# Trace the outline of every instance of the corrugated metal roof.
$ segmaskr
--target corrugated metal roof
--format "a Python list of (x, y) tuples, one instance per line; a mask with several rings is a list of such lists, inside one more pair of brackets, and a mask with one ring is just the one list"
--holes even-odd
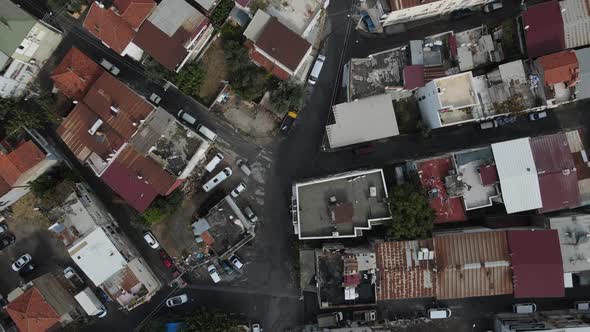
[(426, 248), (433, 249), (432, 239), (427, 240), (390, 242), (379, 243), (376, 247), (377, 266), (379, 270), (378, 277), (378, 284), (376, 296), (377, 300), (385, 300), (428, 297), (433, 297), (435, 293), (435, 273), (433, 272), (434, 260), (417, 260), (418, 251), (422, 248)]
[(492, 144), (492, 148), (497, 168), (500, 181), (503, 199), (507, 213), (512, 213), (542, 208), (542, 202), (536, 168), (528, 138), (521, 138), (519, 139)]
[(434, 244), (437, 270), (436, 299), (448, 299), (481, 296), (488, 296), (512, 293), (512, 281), (510, 271), (510, 259), (506, 235), (504, 231), (457, 234), (434, 236)]
[(529, 57), (534, 58), (544, 55), (554, 53), (565, 49), (564, 33), (563, 35), (564, 26), (559, 5), (557, 1), (548, 1), (543, 3), (538, 4), (528, 7), (526, 11), (522, 14), (523, 21), (523, 25), (529, 28), (525, 29), (527, 52)]
[(255, 43), (256, 47), (263, 51), (275, 60), (287, 68), (294, 72), (304, 60), (306, 55), (311, 47), (310, 43), (281, 23), (275, 17), (271, 17), (263, 29)]
[(399, 135), (399, 129), (390, 94), (380, 94), (382, 95), (373, 96), (350, 102), (338, 104), (333, 107), (333, 111), (335, 120), (335, 124), (326, 126), (330, 147), (335, 148), (384, 138)]
[(561, 9), (561, 14), (563, 21), (563, 33), (565, 40), (565, 48), (574, 48), (590, 44), (590, 14), (587, 0), (566, 0), (558, 2)]
[(578, 99), (590, 98), (590, 48), (583, 48), (585, 49), (575, 50), (576, 56), (578, 60), (579, 66), (579, 81), (576, 86), (576, 95)]
[(562, 297), (565, 295), (564, 286), (564, 276), (558, 231), (556, 230), (533, 230), (529, 231), (509, 231), (507, 236), (511, 252), (514, 277), (514, 297), (519, 298), (544, 297)]
[(543, 206), (540, 212), (547, 212), (570, 208), (574, 208), (580, 206), (580, 192), (579, 192), (577, 171), (572, 154), (570, 150), (567, 137), (565, 133), (558, 133), (558, 134), (535, 137), (530, 139), (530, 143), (537, 169)]

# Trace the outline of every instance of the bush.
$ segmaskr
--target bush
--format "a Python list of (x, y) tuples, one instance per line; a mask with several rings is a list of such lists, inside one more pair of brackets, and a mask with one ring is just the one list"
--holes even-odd
[(229, 81), (233, 90), (244, 99), (253, 100), (261, 97), (268, 86), (270, 75), (263, 69), (258, 67), (251, 62), (248, 56), (248, 51), (239, 41), (233, 40), (226, 40), (223, 44), (225, 56), (225, 61), (228, 72)]
[(183, 199), (183, 195), (181, 190), (176, 190), (168, 196), (158, 196), (152, 203), (149, 208), (144, 211), (141, 216), (141, 221), (148, 225), (160, 222), (178, 209), (182, 203)]
[(225, 22), (230, 13), (234, 6), (234, 0), (221, 0), (219, 4), (215, 7), (210, 17), (215, 27), (219, 27)]
[(65, 181), (76, 182), (80, 180), (79, 174), (75, 171), (62, 164), (48, 171), (29, 183), (29, 187), (32, 193), (38, 198), (42, 198), (55, 195), (59, 184)]
[(206, 69), (199, 63), (192, 63), (187, 66), (177, 74), (175, 82), (178, 87), (183, 93), (194, 97), (198, 97), (200, 88), (204, 81), (207, 73)]
[(410, 181), (401, 185), (395, 186), (391, 189), (389, 196), (389, 208), (392, 215), (392, 220), (387, 224), (388, 228), (388, 233), (396, 240), (408, 240), (426, 237), (432, 232), (435, 216), (435, 212), (430, 208), (425, 189), (420, 184), (418, 179), (415, 175), (411, 177)]
[(254, 14), (259, 10), (265, 10), (267, 9), (269, 5), (269, 1), (267, 0), (251, 0), (248, 5), (252, 14)]
[(271, 91), (270, 97), (270, 101), (273, 107), (273, 111), (279, 115), (279, 116), (283, 115), (289, 111), (293, 111), (297, 112), (301, 107), (303, 103), (303, 99), (304, 93), (303, 86), (297, 84), (290, 81), (284, 81), (279, 84), (277, 88)]
[(12, 98), (4, 99), (0, 98), (0, 135), (5, 136), (16, 136), (24, 132), (24, 128), (33, 129), (40, 129), (48, 127), (58, 121), (53, 111), (54, 103), (53, 96), (47, 91), (42, 91), (38, 96), (28, 101)]

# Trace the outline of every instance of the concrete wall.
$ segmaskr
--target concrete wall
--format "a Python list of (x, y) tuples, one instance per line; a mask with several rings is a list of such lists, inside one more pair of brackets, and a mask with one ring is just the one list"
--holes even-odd
[(435, 81), (434, 80), (428, 83), (424, 87), (417, 89), (416, 94), (422, 118), (422, 120), (428, 127), (433, 129), (437, 128), (442, 127), (442, 123), (438, 112), (442, 107), (440, 101)]
[(433, 2), (421, 5), (398, 10), (390, 12), (385, 19), (382, 20), (382, 24), (385, 26), (433, 17), (435, 16), (449, 14), (451, 11), (464, 8), (469, 8), (484, 4), (487, 0), (441, 0), (439, 1)]

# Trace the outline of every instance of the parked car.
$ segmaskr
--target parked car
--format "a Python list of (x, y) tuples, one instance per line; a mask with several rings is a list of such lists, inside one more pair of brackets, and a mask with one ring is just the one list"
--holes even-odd
[(158, 105), (160, 103), (161, 99), (161, 97), (155, 93), (152, 93), (149, 99), (155, 104)]
[(361, 11), (361, 18), (365, 25), (369, 33), (370, 32), (375, 32), (376, 28), (368, 12), (366, 11)]
[(29, 264), (32, 260), (32, 256), (30, 254), (26, 253), (25, 253), (16, 260), (12, 265), (12, 269), (17, 272), (22, 269), (25, 265)]
[(244, 213), (246, 217), (251, 221), (249, 222), (256, 223), (258, 220), (257, 216), (254, 212), (250, 206), (246, 206), (244, 210)]
[(112, 75), (117, 76), (120, 72), (119, 68), (115, 66), (107, 60), (103, 58), (100, 63), (101, 66), (103, 67), (112, 74)]
[(11, 244), (15, 242), (16, 238), (14, 235), (11, 234), (6, 236), (0, 240), (0, 250), (1, 250), (5, 248)]
[(169, 307), (174, 307), (185, 303), (188, 302), (188, 298), (187, 294), (180, 294), (182, 295), (175, 296), (170, 298), (166, 300), (166, 306)]
[(286, 134), (290, 131), (297, 117), (297, 113), (295, 112), (289, 111), (284, 117), (281, 123), (280, 128), (281, 133)]
[(488, 3), (482, 6), (482, 11), (485, 13), (489, 13), (500, 9), (503, 8), (503, 5), (501, 1), (497, 1), (497, 2)]
[(519, 314), (527, 314), (536, 312), (537, 308), (536, 304), (532, 303), (522, 303), (518, 304), (514, 304), (513, 307), (513, 312)]
[(3, 234), (8, 232), (8, 228), (6, 224), (0, 224), (0, 234)]
[(529, 119), (532, 121), (534, 121), (548, 117), (546, 111), (542, 111), (540, 112), (534, 112), (529, 114)]
[(493, 121), (495, 122), (497, 126), (503, 126), (515, 123), (517, 122), (517, 117), (515, 116), (500, 116), (502, 117), (498, 117)]
[(202, 186), (205, 192), (208, 192), (232, 175), (232, 170), (228, 167), (227, 167), (221, 171), (214, 177)]
[(483, 130), (495, 128), (497, 127), (497, 123), (493, 120), (488, 120), (490, 121), (483, 121), (479, 123), (480, 130), (481, 129)]
[(236, 188), (234, 188), (231, 192), (231, 196), (235, 198), (237, 198), (241, 192), (242, 192), (246, 189), (246, 185), (242, 182), (240, 182)]
[(317, 58), (311, 71), (308, 79), (308, 83), (312, 85), (315, 85), (319, 78), (323, 65), (325, 61), (325, 56), (320, 54)]
[(251, 174), (251, 170), (249, 167), (243, 160), (239, 159), (236, 163), (238, 167), (246, 176), (250, 176)]
[(574, 303), (574, 308), (577, 310), (582, 311), (586, 311), (590, 310), (590, 301), (578, 301)]
[(251, 327), (251, 332), (262, 332), (262, 328), (261, 330), (260, 324), (252, 324)]
[(72, 285), (75, 289), (80, 290), (84, 288), (85, 284), (84, 282), (72, 266), (67, 266), (64, 270), (64, 276)]
[(214, 265), (209, 265), (207, 269), (211, 277), (215, 284), (221, 281), (221, 279)]
[(232, 274), (234, 273), (234, 269), (230, 266), (228, 262), (224, 261), (221, 261), (220, 264), (224, 271), (228, 274)]
[(185, 288), (188, 284), (187, 280), (185, 278), (186, 274), (182, 274), (180, 271), (176, 271), (172, 274), (174, 279), (168, 285), (172, 288)]
[(232, 264), (239, 270), (243, 267), (243, 263), (241, 261), (236, 255), (232, 255), (229, 259)]
[(106, 293), (102, 288), (98, 287), (96, 289), (96, 293), (99, 298), (104, 302), (111, 302), (112, 300)]
[(197, 120), (192, 115), (181, 109), (177, 114), (177, 117), (187, 124), (194, 126)]
[(153, 249), (158, 249), (160, 246), (159, 242), (157, 241), (155, 237), (151, 231), (146, 231), (144, 234), (144, 239), (149, 246)]
[(450, 19), (453, 20), (458, 20), (467, 17), (471, 16), (473, 13), (470, 9), (466, 8), (461, 9), (455, 10), (450, 13)]
[(205, 168), (208, 173), (212, 172), (224, 158), (224, 157), (221, 153), (217, 153), (206, 165)]
[(174, 264), (172, 261), (172, 260), (168, 254), (162, 249), (159, 251), (159, 255), (162, 262), (166, 268), (170, 269), (175, 268)]
[(430, 308), (432, 309), (428, 309), (428, 318), (433, 319), (445, 319), (451, 317), (451, 310), (448, 308)]

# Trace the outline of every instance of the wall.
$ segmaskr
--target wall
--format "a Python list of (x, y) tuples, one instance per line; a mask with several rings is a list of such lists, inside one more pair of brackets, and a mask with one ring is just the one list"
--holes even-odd
[(483, 4), (487, 0), (443, 0), (394, 11), (389, 13), (382, 23), (385, 26), (421, 19), (447, 14), (456, 9), (467, 8)]
[[(418, 102), (423, 122), (430, 128), (435, 129), (443, 126), (438, 112), (442, 107), (439, 98), (435, 81), (430, 81), (432, 82), (427, 83), (425, 87), (419, 88), (416, 91), (416, 97), (419, 101)], [(424, 98), (423, 101), (419, 99)]]

